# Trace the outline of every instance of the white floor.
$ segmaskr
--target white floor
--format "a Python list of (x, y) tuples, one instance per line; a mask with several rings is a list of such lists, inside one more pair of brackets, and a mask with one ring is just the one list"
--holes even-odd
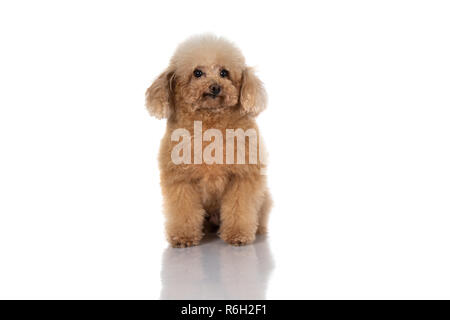
[(274, 268), (274, 261), (269, 242), (265, 237), (259, 237), (253, 245), (240, 247), (232, 247), (226, 244), (215, 236), (210, 236), (199, 246), (184, 250), (168, 248), (164, 251), (162, 260), (161, 283), (161, 299), (266, 299), (268, 284)]
[(283, 299), (450, 298), (450, 283), (447, 226), (438, 226), (437, 232), (424, 237), (423, 233), (430, 225), (408, 225), (397, 231), (402, 226), (360, 220), (363, 229), (357, 230), (349, 225), (346, 217), (322, 220), (323, 215), (305, 219), (303, 226), (284, 226), (281, 233), (277, 225), (285, 223), (280, 216), (284, 213), (274, 211), (274, 229), (271, 237), (258, 237), (253, 245), (232, 248), (213, 235), (206, 237), (200, 246), (183, 249), (169, 248), (162, 237), (162, 225), (149, 223), (148, 214), (138, 221), (133, 213), (119, 218), (115, 212), (109, 220), (86, 219), (83, 223), (61, 217), (58, 226), (64, 226), (64, 230), (54, 230), (55, 223), (40, 218), (30, 221), (20, 219), (21, 230), (5, 230), (3, 223), (0, 274), (0, 298), (71, 299)]

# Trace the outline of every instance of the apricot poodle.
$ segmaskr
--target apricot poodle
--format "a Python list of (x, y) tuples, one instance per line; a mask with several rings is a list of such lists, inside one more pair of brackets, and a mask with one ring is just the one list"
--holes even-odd
[[(205, 232), (218, 229), (218, 233), (223, 240), (232, 245), (245, 245), (253, 242), (257, 233), (266, 233), (271, 200), (267, 187), (261, 140), (255, 118), (266, 106), (266, 93), (262, 83), (251, 68), (246, 66), (244, 57), (238, 48), (225, 39), (209, 35), (193, 37), (179, 45), (167, 68), (146, 91), (146, 106), (151, 114), (159, 119), (167, 118), (166, 132), (161, 142), (159, 158), (162, 191), (164, 200), (167, 239), (173, 247), (185, 247), (198, 245)], [(252, 141), (258, 141), (258, 157), (252, 153)], [(212, 142), (203, 149), (204, 141)], [(253, 139), (252, 132), (256, 133), (257, 139)]]

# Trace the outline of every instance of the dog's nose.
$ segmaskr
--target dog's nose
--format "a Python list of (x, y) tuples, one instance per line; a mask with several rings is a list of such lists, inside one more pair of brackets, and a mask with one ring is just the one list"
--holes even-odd
[(214, 95), (216, 95), (220, 93), (221, 89), (221, 87), (219, 85), (215, 84), (211, 85), (210, 84), (209, 90), (210, 88), (210, 92)]

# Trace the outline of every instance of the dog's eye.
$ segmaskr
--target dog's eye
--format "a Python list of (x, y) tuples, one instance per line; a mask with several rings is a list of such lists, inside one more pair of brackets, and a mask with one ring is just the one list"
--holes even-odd
[(193, 73), (196, 78), (198, 78), (202, 76), (203, 74), (203, 72), (201, 70), (197, 69), (195, 69)]
[(224, 78), (224, 77), (228, 77), (229, 73), (228, 70), (224, 69), (223, 68), (220, 72), (220, 76)]

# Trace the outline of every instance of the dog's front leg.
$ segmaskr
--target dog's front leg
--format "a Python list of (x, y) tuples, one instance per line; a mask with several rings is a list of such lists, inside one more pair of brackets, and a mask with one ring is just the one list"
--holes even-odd
[(202, 206), (200, 196), (196, 191), (192, 185), (188, 183), (181, 182), (163, 186), (163, 191), (166, 220), (166, 228), (167, 238), (170, 244), (174, 247), (185, 247), (198, 245), (203, 235), (203, 224), (205, 212)]
[(248, 244), (254, 241), (256, 232), (258, 227), (258, 211), (264, 198), (264, 190), (261, 183), (256, 179), (251, 179), (235, 178), (228, 186), (222, 200), (221, 213), (220, 237), (225, 241), (230, 244), (239, 246)]

